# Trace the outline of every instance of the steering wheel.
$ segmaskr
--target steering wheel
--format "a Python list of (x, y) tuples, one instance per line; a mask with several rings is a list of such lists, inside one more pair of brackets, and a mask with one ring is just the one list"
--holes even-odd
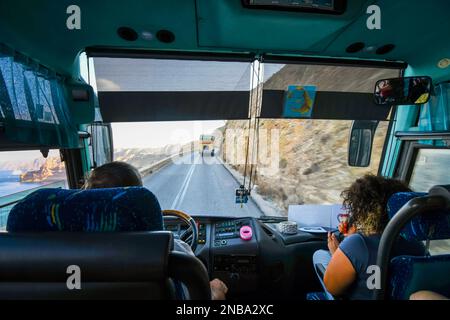
[(190, 227), (180, 235), (180, 239), (188, 244), (191, 248), (194, 253), (198, 243), (198, 228), (196, 223), (194, 219), (188, 214), (179, 210), (170, 209), (162, 211), (163, 217), (167, 217), (169, 216), (176, 217), (180, 219)]

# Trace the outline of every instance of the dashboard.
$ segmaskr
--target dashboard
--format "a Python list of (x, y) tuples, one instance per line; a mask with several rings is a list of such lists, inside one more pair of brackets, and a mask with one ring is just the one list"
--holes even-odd
[[(277, 223), (287, 220), (284, 218), (253, 218), (249, 217), (237, 218), (193, 216), (197, 224), (199, 233), (198, 242), (195, 254), (205, 265), (211, 279), (218, 278), (225, 282), (229, 290), (227, 298), (235, 299), (273, 296), (279, 298), (286, 296), (291, 298), (297, 295), (301, 296), (312, 290), (317, 289), (314, 271), (312, 267), (312, 254), (316, 249), (326, 248), (326, 236), (301, 232), (293, 236), (282, 235), (276, 228)], [(175, 238), (179, 238), (189, 227), (178, 219), (170, 217), (165, 220), (165, 229), (173, 232)], [(241, 233), (246, 230), (246, 234)]]

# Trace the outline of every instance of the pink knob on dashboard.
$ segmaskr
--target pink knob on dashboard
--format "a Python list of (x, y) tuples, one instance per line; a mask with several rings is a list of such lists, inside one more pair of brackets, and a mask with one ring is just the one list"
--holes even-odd
[(252, 228), (249, 226), (242, 226), (240, 229), (240, 238), (243, 240), (248, 241), (252, 239)]

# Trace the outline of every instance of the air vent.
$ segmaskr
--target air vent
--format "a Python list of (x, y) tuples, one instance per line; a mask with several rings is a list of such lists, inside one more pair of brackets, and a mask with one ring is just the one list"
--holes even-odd
[(159, 30), (156, 35), (157, 39), (162, 42), (165, 43), (170, 43), (174, 42), (175, 38), (175, 36), (171, 31), (165, 30)]
[(346, 48), (346, 52), (349, 53), (355, 53), (360, 52), (363, 48), (364, 50), (365, 44), (362, 42), (357, 42), (350, 45)]
[(388, 53), (395, 49), (395, 45), (392, 44), (388, 44), (378, 48), (376, 52), (376, 54), (381, 55), (387, 54)]
[(117, 31), (118, 35), (123, 39), (127, 41), (136, 41), (138, 38), (138, 34), (134, 29), (127, 27), (119, 27)]

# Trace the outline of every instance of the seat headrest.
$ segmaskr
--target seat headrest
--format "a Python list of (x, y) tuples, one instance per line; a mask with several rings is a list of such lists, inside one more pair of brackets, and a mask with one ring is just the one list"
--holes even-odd
[(152, 192), (142, 187), (128, 187), (126, 188), (118, 188), (83, 190), (50, 189), (42, 189), (32, 193), (15, 205), (9, 214), (7, 224), (7, 232), (13, 232), (72, 231), (76, 232), (141, 231), (154, 231), (163, 230), (163, 226), (161, 209), (158, 201)]
[(45, 233), (41, 232), (13, 233), (0, 233), (0, 272), (1, 276), (0, 283), (20, 281), (47, 282), (66, 282), (67, 278), (66, 268), (71, 265), (77, 265), (82, 269), (82, 282), (131, 282), (160, 280), (167, 276), (168, 270), (168, 257), (173, 239), (172, 233), (165, 231), (158, 231), (154, 232), (124, 232), (110, 233), (88, 232), (55, 232)]
[[(417, 216), (409, 221), (401, 233), (402, 236), (408, 240), (412, 240), (423, 241), (428, 239), (433, 240), (450, 239), (450, 212), (443, 210), (444, 211), (432, 212)], [(410, 200), (417, 197), (427, 196), (427, 193), (409, 192), (400, 192), (391, 196), (387, 203), (387, 212), (390, 219)]]

